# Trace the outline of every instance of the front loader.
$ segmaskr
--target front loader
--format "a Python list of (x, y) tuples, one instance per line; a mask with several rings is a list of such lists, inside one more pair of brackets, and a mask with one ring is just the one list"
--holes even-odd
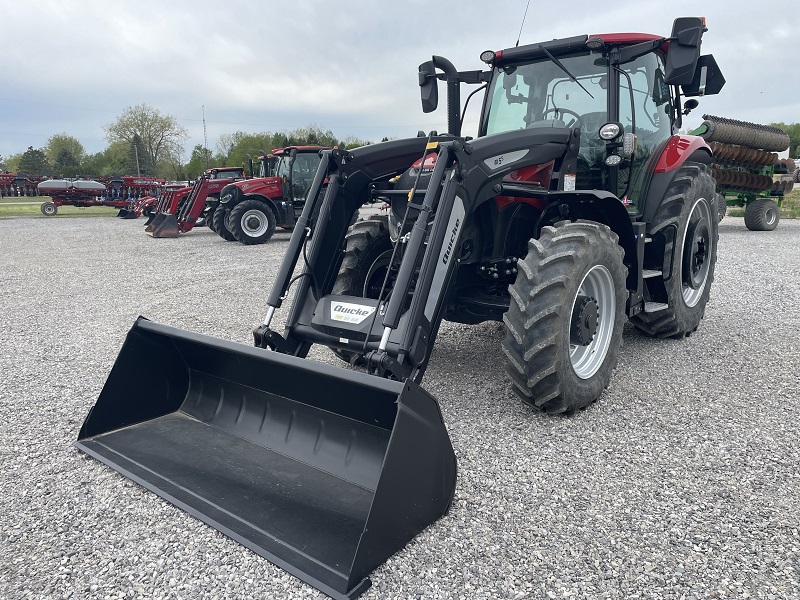
[[(368, 586), (368, 573), (448, 510), (454, 491), (457, 464), (436, 400), (420, 387), (442, 319), (468, 323), (502, 321), (507, 329), (503, 347), (513, 388), (527, 404), (548, 412), (572, 414), (596, 400), (608, 384), (619, 353), (625, 319), (648, 336), (681, 338), (694, 332), (702, 319), (713, 279), (718, 234), (710, 148), (701, 138), (673, 134), (696, 101), (681, 98), (718, 92), (725, 82), (712, 56), (699, 56), (704, 19), (680, 18), (669, 38), (645, 34), (586, 35), (481, 54), (489, 70), (461, 72), (440, 56), (419, 66), (423, 111), (437, 108), (439, 79), (448, 83), (448, 132), (342, 150), (325, 151), (271, 291), (265, 322), (254, 330), (255, 349), (141, 320), (135, 322), (100, 397), (81, 428), (77, 446), (335, 598), (354, 598)], [(461, 136), (460, 83), (480, 84), (486, 88), (477, 139)], [(331, 367), (306, 359), (313, 344), (322, 344), (362, 371)], [(390, 204), (389, 214), (350, 224), (361, 204), (378, 199)], [(293, 285), (297, 287), (282, 332), (270, 326)], [(155, 360), (163, 367), (157, 374), (145, 368)]]
[[(206, 170), (195, 182), (186, 197), (177, 193), (163, 212), (159, 212), (152, 221), (146, 224), (145, 232), (153, 238), (174, 238), (189, 231), (200, 224), (204, 224), (217, 207), (219, 203), (219, 195), (222, 189), (231, 182), (245, 178), (245, 170), (241, 167), (220, 167)], [(176, 200), (180, 197), (181, 201)]]

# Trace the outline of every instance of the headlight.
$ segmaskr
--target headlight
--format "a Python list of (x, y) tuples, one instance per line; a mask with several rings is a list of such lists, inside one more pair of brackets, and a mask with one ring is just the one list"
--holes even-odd
[(617, 122), (610, 122), (602, 126), (599, 130), (599, 137), (604, 140), (609, 141), (613, 140), (619, 137), (623, 132), (623, 128), (621, 124)]

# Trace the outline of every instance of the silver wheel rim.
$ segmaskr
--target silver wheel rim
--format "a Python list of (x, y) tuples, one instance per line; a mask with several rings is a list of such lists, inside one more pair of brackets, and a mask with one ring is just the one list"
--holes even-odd
[(243, 230), (248, 236), (257, 237), (264, 234), (268, 228), (268, 220), (265, 214), (261, 211), (257, 209), (250, 209), (241, 216), (240, 221)]
[(50, 204), (46, 204), (44, 209), (45, 215), (51, 216), (51, 215), (55, 214), (55, 206)]
[[(695, 289), (683, 281), (683, 277), (681, 277), (682, 285), (682, 295), (685, 305), (690, 308), (695, 306), (700, 300), (705, 290), (711, 265), (709, 258), (713, 250), (712, 246), (713, 240), (709, 238), (708, 243), (709, 247), (705, 250), (707, 258), (701, 269), (702, 273), (702, 283)], [(683, 239), (681, 249), (681, 258), (682, 256), (686, 247), (687, 237), (689, 226), (696, 212), (699, 219), (706, 219), (707, 223), (711, 224), (711, 212), (705, 199), (700, 198), (694, 204), (687, 220), (687, 226), (683, 233)], [(684, 261), (681, 259), (682, 266)]]
[(775, 223), (776, 217), (776, 212), (773, 208), (769, 208), (766, 210), (765, 217), (766, 223), (767, 225), (771, 225)]
[[(585, 346), (570, 344), (570, 359), (574, 372), (582, 379), (589, 379), (599, 370), (605, 359), (610, 345), (615, 323), (616, 313), (616, 301), (615, 286), (610, 272), (604, 265), (596, 265), (585, 275), (572, 302), (571, 315), (579, 296), (587, 296), (595, 299), (598, 307), (598, 319), (596, 332), (591, 342)], [(571, 317), (569, 326), (573, 325)]]

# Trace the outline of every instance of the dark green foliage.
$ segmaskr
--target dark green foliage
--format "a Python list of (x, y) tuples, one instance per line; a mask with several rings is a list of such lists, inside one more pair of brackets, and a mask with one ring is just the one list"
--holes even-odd
[(52, 167), (49, 163), (46, 155), (44, 151), (40, 149), (35, 149), (29, 146), (22, 156), (19, 165), (19, 170), (24, 173), (35, 175), (52, 175)]

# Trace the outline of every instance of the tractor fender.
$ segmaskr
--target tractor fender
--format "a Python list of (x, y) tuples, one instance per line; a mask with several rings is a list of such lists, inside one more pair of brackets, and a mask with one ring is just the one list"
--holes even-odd
[(665, 194), (680, 167), (689, 162), (711, 165), (712, 161), (712, 151), (704, 139), (698, 136), (680, 136), (676, 135), (668, 140), (659, 154), (652, 171), (649, 176), (644, 193), (644, 200), (641, 220), (646, 223), (650, 223), (653, 219), (663, 200)]
[(629, 214), (623, 202), (615, 195), (609, 192), (598, 190), (577, 190), (573, 191), (550, 192), (547, 197), (549, 203), (542, 213), (537, 227), (536, 236), (540, 234), (541, 226), (563, 219), (593, 221), (607, 225), (619, 237), (619, 245), (625, 250), (624, 263), (628, 269), (627, 288), (636, 291), (640, 277), (636, 233)]
[(702, 137), (687, 135), (675, 135), (670, 138), (658, 157), (654, 169), (655, 174), (673, 172), (679, 168), (688, 160), (710, 164), (712, 161), (712, 152), (710, 147)]

